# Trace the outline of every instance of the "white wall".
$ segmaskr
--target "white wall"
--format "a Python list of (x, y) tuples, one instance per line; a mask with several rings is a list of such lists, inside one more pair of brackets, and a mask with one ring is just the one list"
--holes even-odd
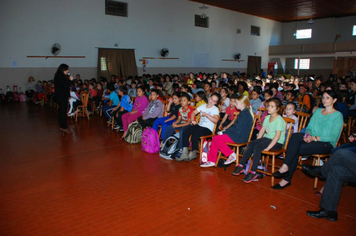
[[(356, 41), (356, 36), (352, 36), (353, 25), (356, 25), (356, 15), (354, 16), (345, 17), (339, 18), (332, 18), (318, 19), (314, 20), (314, 24), (308, 24), (307, 21), (302, 21), (286, 23), (282, 23), (282, 32), (281, 45), (305, 44), (314, 43), (326, 43), (335, 42), (335, 34), (341, 34), (341, 38), (336, 41), (340, 42), (351, 41)], [(297, 39), (293, 35), (296, 31), (296, 29), (309, 29), (310, 27), (312, 30), (312, 39)]]
[[(280, 44), (281, 23), (249, 15), (209, 6), (204, 12), (209, 18), (209, 29), (194, 27), (194, 14), (202, 14), (201, 4), (184, 0), (125, 0), (128, 4), (128, 18), (105, 15), (105, 0), (30, 0), (2, 0), (0, 4), (0, 29), (2, 33), (0, 48), (0, 71), (2, 75), (0, 79), (0, 87), (13, 84), (24, 85), (29, 75), (35, 74), (37, 80), (46, 80), (52, 77), (57, 66), (63, 62), (68, 64), (72, 69), (72, 73), (81, 73), (83, 78), (91, 78), (96, 76), (97, 56), (97, 47), (114, 47), (115, 42), (119, 42), (119, 48), (134, 48), (136, 53), (137, 66), (141, 67), (140, 57), (157, 57), (160, 49), (166, 46), (170, 51), (169, 57), (178, 57), (180, 60), (150, 60), (147, 69), (147, 73), (173, 68), (185, 69), (183, 72), (195, 71), (194, 64), (194, 53), (209, 53), (209, 67), (207, 71), (217, 70), (242, 71), (246, 70), (248, 55), (262, 56), (262, 67), (266, 69), (268, 60), (268, 46)], [(29, 55), (49, 55), (52, 44), (58, 42), (62, 47), (61, 56), (85, 56), (85, 59), (35, 59), (25, 58)], [(250, 25), (261, 26), (261, 36), (250, 36)], [(222, 59), (230, 59), (237, 52), (241, 53), (243, 62), (223, 62)], [(237, 29), (241, 29), (241, 34), (236, 33)]]

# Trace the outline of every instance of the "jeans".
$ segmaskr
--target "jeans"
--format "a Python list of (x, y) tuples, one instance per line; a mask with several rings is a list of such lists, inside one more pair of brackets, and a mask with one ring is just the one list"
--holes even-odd
[[(241, 165), (245, 165), (250, 157), (251, 157), (253, 153), (253, 163), (251, 169), (251, 171), (256, 171), (259, 163), (261, 159), (261, 153), (264, 149), (268, 147), (272, 140), (271, 139), (262, 137), (263, 138), (257, 139), (249, 143), (247, 147), (239, 164)], [(279, 143), (276, 143), (270, 150), (277, 150), (282, 149), (283, 145)]]
[(284, 162), (289, 168), (289, 175), (284, 178), (283, 179), (289, 182), (290, 182), (298, 164), (299, 156), (302, 156), (316, 154), (326, 154), (330, 153), (333, 148), (333, 146), (328, 142), (321, 142), (319, 141), (307, 143), (304, 140), (304, 134), (302, 133), (294, 133), (292, 135), (287, 148), (286, 155)]
[(170, 117), (166, 116), (168, 117), (163, 117), (159, 118), (156, 120), (155, 121), (152, 127), (154, 129), (158, 132), (159, 128), (159, 125), (161, 125), (161, 138), (163, 141), (164, 137), (165, 131), (168, 126), (172, 125), (172, 123), (176, 120), (172, 120), (167, 122), (164, 122), (170, 118)]
[(332, 154), (336, 152), (337, 150), (342, 149), (347, 149), (351, 151), (356, 153), (356, 142), (352, 142), (354, 143), (349, 143), (341, 145), (342, 146), (337, 147), (332, 150)]
[(117, 106), (111, 105), (113, 106), (104, 106), (102, 109), (103, 112), (105, 116), (109, 119), (111, 119), (112, 115), (112, 110)]
[(201, 136), (211, 135), (212, 133), (210, 129), (198, 125), (195, 125), (191, 126), (187, 126), (188, 128), (184, 130), (184, 134), (179, 138), (182, 139), (183, 144), (183, 148), (185, 147), (189, 147), (189, 138), (191, 135), (191, 141), (192, 145), (191, 149), (192, 151), (196, 151), (198, 148), (199, 140)]
[(346, 149), (339, 149), (333, 154), (329, 160), (324, 165), (321, 169), (322, 176), (326, 177), (326, 180), (320, 204), (321, 208), (331, 211), (337, 211), (337, 208), (340, 198), (343, 182), (347, 181), (356, 182), (356, 153)]

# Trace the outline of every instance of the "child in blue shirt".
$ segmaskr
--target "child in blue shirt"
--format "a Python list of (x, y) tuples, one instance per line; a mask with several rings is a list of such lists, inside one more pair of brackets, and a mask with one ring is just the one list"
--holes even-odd
[(110, 120), (111, 120), (112, 115), (112, 111), (120, 102), (118, 95), (116, 94), (114, 85), (110, 83), (107, 88), (107, 93), (109, 93), (109, 99), (105, 99), (108, 100), (108, 101), (104, 107), (102, 109), (103, 112), (106, 117)]
[(126, 86), (120, 86), (119, 89), (119, 96), (121, 97), (121, 101), (118, 105), (118, 106), (114, 108), (112, 112), (114, 116), (115, 121), (115, 125), (114, 129), (120, 129), (120, 126), (123, 131), (122, 116), (123, 115), (128, 112), (131, 112), (133, 107), (133, 104), (130, 97), (127, 93), (128, 93), (128, 90)]

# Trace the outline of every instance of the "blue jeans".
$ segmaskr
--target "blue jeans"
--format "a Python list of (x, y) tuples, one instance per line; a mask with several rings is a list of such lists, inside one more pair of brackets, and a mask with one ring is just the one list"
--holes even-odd
[(156, 119), (152, 127), (152, 128), (158, 132), (159, 128), (159, 125), (161, 125), (161, 138), (163, 141), (164, 137), (165, 131), (168, 126), (172, 125), (172, 123), (176, 120), (172, 120), (167, 122), (164, 122), (171, 117), (166, 116), (168, 117), (163, 117)]
[(175, 133), (175, 130), (179, 130), (180, 135), (179, 136), (179, 142), (178, 146), (180, 150), (181, 149), (183, 148), (182, 138), (183, 136), (183, 132), (189, 127), (190, 127), (190, 125), (182, 127), (177, 128), (173, 128), (172, 125), (170, 125), (166, 128), (162, 141), (163, 139), (163, 143), (171, 136)]
[(356, 153), (356, 142), (352, 142), (354, 143), (349, 143), (341, 145), (342, 146), (337, 147), (332, 150), (332, 154), (336, 152), (337, 150), (342, 149), (346, 149), (355, 153)]

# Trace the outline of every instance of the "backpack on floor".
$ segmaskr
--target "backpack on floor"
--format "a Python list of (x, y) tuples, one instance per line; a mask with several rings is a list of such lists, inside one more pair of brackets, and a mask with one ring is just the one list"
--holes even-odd
[(212, 140), (205, 140), (203, 143), (202, 154), (200, 160), (200, 164), (203, 164), (207, 162), (208, 160), (207, 161), (207, 156), (210, 150), (210, 145), (211, 147)]
[(22, 92), (19, 96), (19, 101), (22, 102), (26, 102), (26, 97)]
[(133, 144), (141, 142), (142, 136), (142, 128), (138, 121), (133, 121), (128, 127), (127, 133), (126, 134), (124, 138), (125, 141), (131, 144)]
[[(252, 163), (252, 162), (250, 159), (246, 165), (245, 164), (244, 174), (247, 175), (250, 168), (250, 166)], [(267, 171), (267, 169), (265, 165), (265, 163), (259, 163), (257, 167), (258, 170)], [(266, 175), (265, 174), (258, 172), (257, 171), (257, 175), (258, 177), (256, 178), (262, 178)]]
[(162, 147), (159, 153), (159, 156), (165, 159), (171, 160), (176, 158), (176, 157), (180, 150), (179, 149), (179, 133), (176, 133), (171, 136), (164, 142)]
[(146, 152), (149, 153), (158, 153), (160, 150), (160, 144), (159, 137), (157, 131), (150, 127), (148, 127), (143, 131), (142, 135), (141, 148), (141, 150)]

